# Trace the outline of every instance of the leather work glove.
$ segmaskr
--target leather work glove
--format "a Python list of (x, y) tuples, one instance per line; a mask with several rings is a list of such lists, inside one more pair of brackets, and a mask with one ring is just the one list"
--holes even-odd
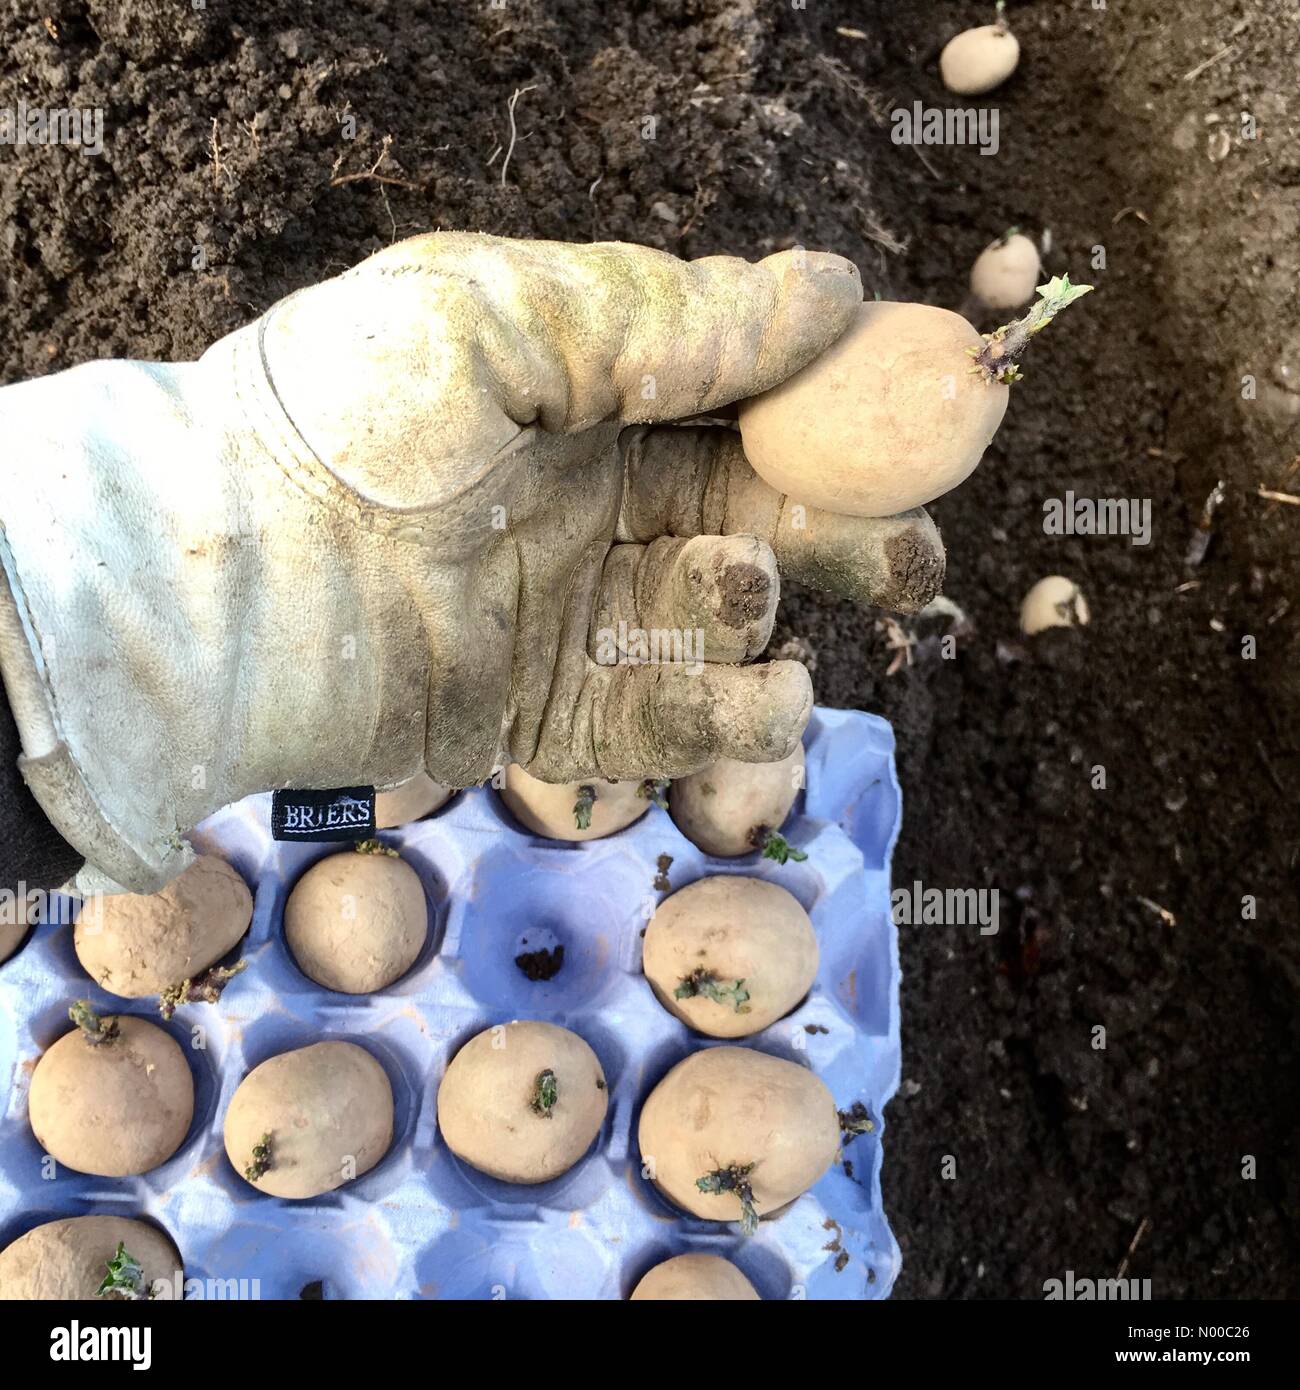
[[(682, 775), (722, 757), (765, 762), (791, 753), (813, 706), (809, 675), (797, 662), (744, 665), (764, 649), (774, 621), (780, 570), (805, 583), (899, 611), (924, 606), (942, 582), (943, 545), (924, 510), (877, 521), (803, 509), (758, 479), (727, 424), (677, 425), (769, 388), (814, 359), (847, 328), (862, 295), (856, 268), (837, 256), (790, 250), (753, 264), (723, 256), (688, 263), (642, 246), (515, 241), (468, 233), (435, 233), (394, 245), (341, 276), (292, 295), (188, 364), (96, 362), (0, 391), (0, 547), (9, 593), (0, 592), (0, 665), (23, 742), (22, 772), (53, 825), (89, 861), (79, 885), (155, 892), (189, 861), (184, 835), (217, 807), (268, 788), (395, 787), (421, 770), (453, 788), (481, 782), (510, 760), (546, 781)], [(631, 664), (636, 628), (686, 634), (688, 662)]]

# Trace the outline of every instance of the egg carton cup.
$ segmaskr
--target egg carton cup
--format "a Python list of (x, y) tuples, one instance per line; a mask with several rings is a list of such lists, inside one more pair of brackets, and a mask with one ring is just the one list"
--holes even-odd
[[(0, 1248), (39, 1223), (68, 1216), (109, 1213), (148, 1219), (165, 1229), (181, 1251), (187, 1278), (268, 1298), (295, 1298), (315, 1283), (325, 1298), (624, 1299), (653, 1264), (678, 1253), (710, 1252), (737, 1263), (764, 1298), (875, 1299), (889, 1295), (900, 1255), (883, 1210), (880, 1185), (882, 1113), (899, 1079), (898, 956), (889, 898), (889, 867), (902, 809), (889, 724), (867, 714), (818, 708), (806, 733), (807, 783), (782, 831), (807, 860), (710, 859), (684, 838), (666, 812), (654, 806), (634, 825), (606, 839), (571, 845), (524, 832), (491, 787), (461, 792), (431, 817), (378, 835), (417, 870), (426, 891), (431, 929), (422, 955), (401, 981), (368, 997), (331, 993), (301, 974), (283, 938), (287, 894), (309, 865), (348, 846), (275, 842), (269, 831), (269, 796), (254, 796), (210, 816), (193, 836), (196, 849), (226, 857), (254, 890), (250, 932), (227, 960), (248, 960), (215, 1005), (183, 1006), (164, 1024), (153, 1000), (123, 1000), (100, 989), (78, 965), (71, 926), (39, 926), (0, 972)], [(820, 968), (810, 992), (791, 1014), (741, 1044), (808, 1066), (826, 1083), (841, 1111), (863, 1104), (875, 1129), (848, 1141), (818, 1184), (746, 1237), (737, 1226), (682, 1215), (643, 1177), (636, 1136), (641, 1104), (668, 1070), (696, 1049), (725, 1044), (695, 1034), (659, 1005), (641, 971), (642, 936), (650, 916), (666, 895), (655, 886), (663, 855), (672, 892), (713, 873), (757, 876), (787, 888), (809, 912), (820, 943)], [(195, 1077), (195, 1119), (174, 1157), (143, 1176), (116, 1180), (78, 1174), (48, 1160), (31, 1131), (26, 1107), (30, 1076), (42, 1052), (69, 1029), (68, 1005), (88, 997), (96, 1011), (139, 1015), (162, 1025), (184, 1049)], [(561, 1178), (536, 1186), (509, 1185), (478, 1172), (452, 1155), (436, 1126), (436, 1091), (451, 1057), (481, 1029), (513, 1019), (542, 1019), (573, 1029), (595, 1049), (607, 1077), (610, 1105), (601, 1131), (586, 1156)], [(225, 1154), (221, 1124), (235, 1090), (251, 1069), (274, 1055), (325, 1039), (355, 1041), (384, 1065), (396, 1099), (393, 1144), (378, 1166), (327, 1195), (296, 1202), (264, 1195), (243, 1180)], [(550, 981), (529, 980), (515, 961), (518, 954), (563, 946), (563, 965)]]

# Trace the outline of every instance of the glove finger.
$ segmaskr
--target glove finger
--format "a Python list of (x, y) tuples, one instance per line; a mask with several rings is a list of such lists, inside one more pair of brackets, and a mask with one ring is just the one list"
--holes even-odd
[(659, 537), (648, 545), (614, 545), (606, 560), (588, 637), (588, 655), (601, 666), (633, 660), (739, 663), (751, 660), (762, 652), (770, 638), (779, 598), (779, 577), (775, 558), (768, 544), (752, 536)]
[(723, 426), (668, 426), (625, 429), (619, 441), (625, 464), (625, 487), (617, 534), (621, 542), (644, 542), (659, 536), (752, 534), (769, 542), (783, 576), (845, 598), (904, 613), (919, 611), (941, 591), (945, 568), (944, 548), (937, 527), (923, 507), (883, 519), (850, 517), (797, 503), (760, 479), (744, 456), (739, 434)]
[(596, 775), (611, 779), (682, 776), (725, 757), (746, 762), (773, 762), (789, 756), (798, 744), (814, 705), (809, 672), (798, 662), (784, 661), (748, 666), (713, 664), (590, 666), (578, 700), (561, 725), (549, 724), (527, 771), (545, 781), (566, 781)]
[(671, 419), (702, 413), (771, 388), (818, 356), (847, 329), (862, 298), (861, 282), (855, 265), (841, 256), (798, 249), (776, 253), (755, 264), (727, 255), (688, 262), (648, 247), (615, 242), (588, 244), (513, 240), (467, 233), (438, 233), (401, 242), (364, 262), (351, 276), (373, 283), (401, 275), (409, 283), (439, 283), (444, 300), (454, 284), (469, 290), (475, 312), (463, 337), (481, 359), (472, 379), (481, 388), (486, 385), (514, 422), (566, 433), (616, 419), (626, 423)]

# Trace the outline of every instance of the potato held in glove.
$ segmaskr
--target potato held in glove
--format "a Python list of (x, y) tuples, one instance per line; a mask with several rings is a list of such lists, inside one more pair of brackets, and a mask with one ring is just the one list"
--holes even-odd
[(789, 757), (775, 762), (751, 764), (725, 758), (685, 778), (674, 779), (669, 793), (669, 807), (675, 824), (690, 841), (714, 857), (735, 857), (756, 852), (784, 863), (789, 858), (801, 859), (807, 856), (792, 850), (779, 832), (804, 782), (805, 753), (801, 744)]
[(508, 1183), (537, 1184), (559, 1177), (583, 1157), (599, 1131), (607, 1110), (608, 1094), (601, 1063), (585, 1040), (568, 1030), (545, 1022), (518, 1021), (484, 1030), (465, 1044), (452, 1060), (437, 1092), (438, 1127), (452, 1152), (482, 1172)]
[(313, 865), (299, 879), (286, 902), (284, 918), (286, 941), (299, 967), (311, 979), (329, 989), (350, 994), (364, 994), (385, 988), (409, 971), (423, 947), (429, 927), (427, 902), (418, 874), (393, 852), (370, 842), (361, 849), (331, 855)]
[(149, 1223), (116, 1216), (98, 1215), (56, 1220), (36, 1227), (0, 1251), (0, 1301), (25, 1300), (135, 1299), (147, 1297), (152, 1286), (162, 1280), (169, 1284), (183, 1271), (180, 1257), (170, 1238)]
[(748, 1279), (734, 1264), (718, 1256), (692, 1252), (669, 1259), (651, 1269), (640, 1281), (630, 1297), (631, 1301), (755, 1301), (760, 1297)]
[(76, 922), (74, 939), (77, 956), (89, 975), (106, 991), (129, 999), (159, 994), (199, 976), (229, 952), (248, 930), (254, 902), (246, 883), (232, 867), (217, 856), (201, 855), (175, 880), (156, 895), (98, 895), (86, 900)]
[(331, 1041), (315, 1044), (268, 1059), (250, 1072), (233, 1095), (224, 1123), (224, 1143), (229, 1160), (247, 1181), (268, 1195), (295, 1199), (310, 1198), (330, 1191), (370, 1170), (386, 1155), (393, 1136), (394, 1098), (385, 1070), (366, 1049), (348, 1042)]
[(740, 429), (746, 456), (763, 479), (795, 501), (854, 516), (883, 517), (917, 506), (950, 491), (974, 470), (1001, 421), (1008, 401), (1007, 386), (1022, 376), (1017, 364), (1029, 341), (1065, 307), (1092, 289), (1062, 275), (1037, 288), (1040, 297), (1021, 318), (982, 336), (958, 314), (932, 306), (882, 302), (862, 304), (853, 325), (826, 353), (786, 381), (739, 406)]
[(695, 881), (667, 898), (656, 911), (644, 935), (643, 970), (661, 1004), (688, 1026), (713, 1037), (736, 1038), (756, 1033), (790, 1012), (806, 994), (816, 975), (820, 955), (812, 924), (799, 902), (783, 888), (758, 879), (725, 875)]
[(886, 517), (926, 503), (958, 485), (975, 469), (1004, 416), (1008, 399), (1007, 387), (972, 376), (969, 350), (981, 348), (981, 335), (962, 317), (941, 307), (876, 301), (862, 305), (854, 324), (825, 354), (778, 386), (741, 406), (739, 416), (745, 455), (763, 480), (800, 503), (854, 516)]
[(144, 1020), (128, 1016), (96, 1016), (83, 1004), (71, 1010), (78, 1027), (55, 1042), (40, 1059), (32, 1075), (29, 1098), (29, 1121), (39, 1144), (60, 1163), (74, 1171), (108, 1177), (132, 1176), (152, 1170), (172, 1156), (184, 1141), (193, 1118), (194, 1082), (182, 1049), (164, 1030)]
[(788, 1204), (818, 1181), (838, 1152), (840, 1129), (835, 1102), (824, 1084), (805, 1067), (746, 1048), (714, 1047), (696, 1052), (674, 1067), (655, 1088), (643, 1106), (638, 1139), (643, 1163), (658, 1188), (678, 1207), (696, 1216), (715, 1221), (739, 1221), (747, 1234), (756, 1230), (758, 1218)]

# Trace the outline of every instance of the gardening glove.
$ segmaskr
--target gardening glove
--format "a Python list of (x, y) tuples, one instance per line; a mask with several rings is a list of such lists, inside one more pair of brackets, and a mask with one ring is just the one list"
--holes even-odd
[[(0, 611), (0, 665), (22, 737), (24, 775), (54, 826), (89, 862), (80, 887), (157, 891), (189, 861), (184, 835), (215, 808), (267, 788), (393, 787), (420, 771), (453, 788), (481, 782), (507, 760), (548, 781), (683, 775), (721, 757), (764, 762), (792, 752), (813, 705), (809, 675), (797, 662), (742, 665), (763, 651), (773, 625), (780, 567), (797, 579), (866, 602), (908, 611), (927, 603), (942, 579), (943, 546), (924, 511), (878, 521), (804, 510), (756, 478), (727, 424), (674, 425), (770, 388), (817, 356), (846, 329), (862, 296), (856, 268), (837, 256), (790, 250), (753, 265), (727, 256), (686, 263), (642, 246), (514, 241), (468, 233), (436, 233), (395, 245), (335, 279), (293, 294), (189, 364), (98, 362), (0, 391), (0, 553), (9, 585)], [(677, 634), (678, 664), (633, 664), (646, 649), (637, 629)]]

